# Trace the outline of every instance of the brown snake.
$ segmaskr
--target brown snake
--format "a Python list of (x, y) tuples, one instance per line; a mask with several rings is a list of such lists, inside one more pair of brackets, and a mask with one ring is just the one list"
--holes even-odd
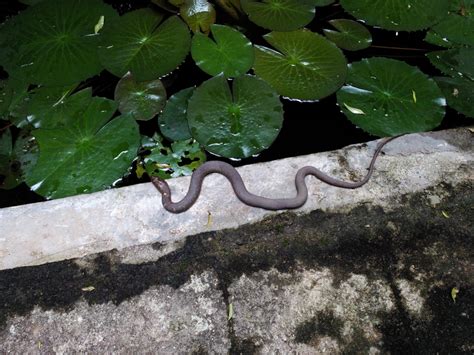
[(247, 189), (239, 173), (234, 167), (227, 163), (219, 161), (213, 161), (207, 162), (200, 166), (192, 175), (189, 189), (185, 197), (180, 202), (172, 202), (171, 197), (171, 192), (168, 183), (164, 180), (158, 177), (152, 176), (151, 181), (162, 195), (162, 201), (164, 208), (170, 212), (179, 213), (186, 211), (193, 205), (199, 196), (204, 178), (208, 175), (214, 173), (218, 173), (224, 175), (230, 182), (237, 197), (244, 203), (251, 206), (271, 210), (293, 209), (301, 207), (306, 201), (308, 197), (308, 192), (305, 180), (306, 175), (312, 175), (324, 182), (330, 185), (342, 188), (353, 189), (360, 187), (367, 183), (373, 173), (375, 162), (383, 147), (392, 140), (399, 136), (384, 138), (378, 145), (370, 163), (366, 176), (361, 180), (357, 182), (348, 182), (339, 180), (329, 176), (316, 168), (311, 166), (305, 166), (299, 169), (295, 178), (295, 182), (297, 193), (295, 197), (291, 198), (280, 198), (276, 199), (263, 197), (252, 194)]

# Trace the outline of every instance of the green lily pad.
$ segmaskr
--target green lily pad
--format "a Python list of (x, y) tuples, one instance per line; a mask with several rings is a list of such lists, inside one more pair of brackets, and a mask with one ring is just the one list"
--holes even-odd
[(155, 80), (140, 82), (137, 83), (131, 73), (128, 73), (120, 79), (116, 87), (114, 98), (119, 105), (119, 111), (123, 114), (130, 114), (137, 120), (149, 120), (152, 118), (162, 110), (166, 102), (166, 91), (160, 79)]
[(204, 82), (196, 89), (188, 104), (188, 123), (193, 136), (208, 152), (229, 158), (244, 158), (257, 154), (270, 146), (277, 136), (281, 128), (283, 120), (283, 109), (277, 93), (264, 81), (253, 76), (247, 75), (234, 78), (231, 90), (224, 75), (219, 75)]
[(474, 82), (472, 81), (459, 78), (439, 77), (434, 77), (435, 80), (442, 91), (446, 97), (449, 106), (468, 117), (474, 118)]
[(235, 77), (246, 73), (251, 67), (254, 61), (254, 51), (251, 42), (242, 34), (238, 31), (230, 27), (222, 25), (211, 25), (213, 40), (202, 34), (196, 33), (192, 41), (191, 52), (193, 58), (197, 65), (205, 72), (213, 76), (223, 72), (226, 77)]
[(158, 118), (159, 125), (161, 133), (168, 139), (172, 141), (177, 141), (190, 139), (192, 137), (188, 127), (187, 112), (188, 102), (194, 91), (195, 87), (191, 87), (182, 90), (173, 95), (169, 98), (163, 111)]
[(173, 142), (169, 148), (163, 144), (163, 140), (160, 135), (155, 134), (153, 138), (148, 140), (146, 147), (151, 152), (143, 160), (144, 168), (149, 176), (157, 176), (163, 179), (182, 176), (191, 175), (194, 170), (206, 161), (206, 154), (198, 143), (192, 139)]
[(417, 68), (409, 65), (404, 62), (386, 58), (372, 58), (353, 63), (349, 67), (349, 71), (346, 85), (337, 92), (337, 100), (344, 113), (353, 123), (369, 133), (378, 136), (392, 136), (405, 133), (431, 130), (439, 125), (444, 117), (445, 109), (445, 98), (435, 82)]
[(312, 21), (315, 15), (315, 9), (314, 0), (241, 0), (242, 9), (247, 13), (251, 21), (264, 28), (276, 31), (292, 31), (305, 26)]
[(444, 44), (449, 44), (449, 46), (459, 45), (474, 46), (474, 16), (463, 16), (453, 13), (451, 13), (440, 22), (431, 28), (431, 29), (427, 34), (426, 40), (430, 43), (438, 45), (440, 44), (446, 47)]
[(456, 48), (439, 51), (436, 51), (426, 54), (432, 64), (442, 72), (445, 74), (453, 77), (466, 78), (474, 80), (474, 47), (470, 47), (466, 48)]
[(37, 139), (40, 150), (40, 155), (36, 165), (26, 181), (33, 191), (47, 198), (58, 198), (77, 194), (94, 192), (107, 188), (125, 173), (136, 156), (140, 141), (138, 126), (131, 115), (123, 115), (109, 121), (113, 111), (105, 115), (102, 108), (113, 106), (115, 102), (94, 96), (88, 108), (76, 116), (74, 122), (65, 127), (49, 129), (39, 129), (34, 131), (32, 135)]
[(180, 8), (180, 14), (183, 19), (189, 27), (193, 32), (200, 32), (209, 33), (210, 26), (215, 23), (216, 17), (216, 12), (213, 5), (206, 0), (187, 0)]
[(436, 23), (447, 15), (449, 7), (449, 1), (443, 0), (380, 0), (376, 1), (370, 0), (341, 0), (340, 3), (344, 9), (346, 11), (356, 18), (364, 20), (370, 25), (378, 26), (385, 29), (400, 31), (413, 31), (425, 29)]
[(343, 85), (347, 72), (347, 62), (340, 49), (322, 36), (307, 30), (300, 30), (291, 32), (271, 32), (263, 37), (280, 52), (261, 46), (256, 46), (256, 55), (254, 67), (255, 73), (269, 83), (281, 95), (291, 98), (303, 100), (317, 100), (332, 94)]
[(18, 25), (11, 28), (15, 31), (9, 34), (14, 38), (14, 45), (18, 55), (15, 61), (24, 73), (30, 83), (54, 86), (63, 86), (77, 83), (99, 73), (102, 69), (97, 53), (101, 35), (96, 33), (94, 27), (103, 16), (106, 26), (118, 16), (113, 8), (99, 0), (85, 0), (75, 1), (45, 0), (23, 11), (16, 19)]
[(99, 54), (100, 59), (105, 68), (115, 75), (121, 77), (130, 71), (137, 81), (153, 80), (169, 73), (180, 65), (184, 60), (190, 49), (190, 35), (187, 26), (176, 16), (172, 16), (163, 21), (163, 15), (150, 9), (140, 9), (125, 14), (104, 29), (102, 33), (103, 39)]
[(19, 185), (31, 171), (36, 163), (38, 156), (38, 145), (28, 130), (21, 130), (12, 146), (12, 138), (10, 130), (6, 129), (0, 136), (0, 189), (11, 189)]
[(368, 29), (363, 25), (355, 21), (344, 19), (335, 19), (328, 22), (338, 30), (338, 31), (328, 29), (324, 29), (324, 33), (328, 39), (335, 43), (340, 48), (352, 51), (362, 50), (369, 47), (372, 42), (372, 36)]
[(28, 93), (28, 97), (22, 104), (18, 103), (14, 113), (15, 117), (12, 121), (16, 126), (21, 127), (31, 126), (35, 128), (54, 128), (68, 123), (68, 118), (87, 107), (92, 97), (92, 91), (90, 87), (72, 95), (71, 92), (75, 89), (75, 85), (66, 87), (39, 87)]

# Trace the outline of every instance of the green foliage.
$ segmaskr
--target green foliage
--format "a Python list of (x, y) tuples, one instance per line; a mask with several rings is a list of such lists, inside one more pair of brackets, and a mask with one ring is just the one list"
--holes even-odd
[(242, 9), (248, 14), (250, 20), (254, 22), (261, 27), (275, 31), (292, 31), (307, 25), (314, 18), (315, 10), (314, 0), (266, 0), (262, 1), (256, 0), (241, 0)]
[(356, 18), (364, 20), (370, 25), (379, 26), (384, 29), (400, 31), (413, 31), (425, 29), (441, 20), (448, 14), (449, 2), (445, 0), (369, 0), (341, 0), (340, 3), (345, 10)]
[(277, 136), (281, 128), (283, 120), (283, 112), (282, 105), (276, 92), (264, 81), (249, 75), (237, 77), (233, 80), (231, 89), (223, 75), (218, 75), (208, 80), (196, 89), (188, 104), (188, 120), (192, 136), (208, 151), (214, 154), (229, 158), (245, 158), (256, 154), (269, 147)]
[[(381, 136), (434, 129), (443, 119), (445, 100), (453, 108), (466, 116), (473, 117), (474, 67), (474, 0), (342, 0), (338, 3), (333, 0), (150, 0), (149, 6), (125, 12), (121, 16), (102, 0), (21, 0), (30, 7), (0, 25), (0, 64), (8, 74), (8, 79), (0, 82), (0, 188), (11, 188), (24, 181), (36, 192), (49, 199), (105, 189), (129, 172), (133, 161), (138, 178), (143, 173), (167, 177), (189, 174), (206, 159), (205, 152), (233, 159), (250, 157), (269, 147), (278, 135), (283, 123), (283, 107), (280, 96), (301, 101), (314, 101), (333, 95), (349, 120), (371, 134)], [(376, 57), (349, 64), (342, 51), (362, 51), (372, 45), (371, 26), (397, 31), (414, 31), (426, 29), (425, 41), (442, 47), (426, 54), (433, 66), (446, 76), (431, 79), (417, 68), (396, 60)], [(325, 7), (339, 18), (329, 16), (320, 23), (315, 21), (316, 7)], [(139, 129), (150, 128), (161, 131), (166, 140), (156, 132), (153, 138), (142, 138), (141, 151)], [(183, 63), (192, 67), (185, 78), (180, 69)], [(325, 37), (308, 28), (323, 28)], [(360, 56), (374, 57), (373, 48)], [(342, 9), (359, 21), (346, 19)], [(166, 101), (167, 91), (172, 94)]]
[(163, 179), (185, 175), (189, 175), (198, 167), (206, 161), (206, 155), (200, 145), (192, 139), (177, 141), (173, 142), (170, 147), (164, 146), (161, 135), (155, 134), (152, 138), (146, 137), (142, 137), (142, 146), (150, 152), (142, 159), (140, 167), (142, 165), (149, 176), (157, 176)]
[(342, 49), (353, 51), (361, 50), (370, 47), (372, 41), (372, 37), (368, 29), (360, 23), (351, 20), (343, 19), (335, 19), (328, 22), (339, 31), (335, 31), (330, 29), (324, 29), (324, 33), (328, 39), (329, 39)]
[(119, 111), (123, 114), (130, 114), (137, 120), (149, 120), (162, 110), (166, 102), (166, 91), (160, 79), (148, 81), (136, 82), (131, 73), (128, 73), (120, 79), (116, 87), (114, 97), (115, 100), (118, 104)]
[(272, 32), (264, 36), (267, 42), (277, 49), (278, 51), (262, 46), (256, 46), (256, 58), (254, 67), (255, 73), (269, 83), (280, 95), (291, 98), (305, 100), (316, 100), (327, 96), (333, 93), (343, 85), (347, 70), (347, 63), (343, 54), (336, 46), (321, 36), (308, 30), (303, 29), (291, 32)]
[(211, 30), (214, 41), (202, 34), (196, 33), (192, 41), (191, 53), (194, 60), (199, 67), (208, 74), (213, 76), (223, 72), (226, 77), (235, 77), (245, 73), (252, 67), (254, 60), (254, 53), (252, 43), (242, 34), (238, 31), (227, 26), (219, 25), (212, 25)]
[(191, 133), (189, 130), (187, 118), (187, 112), (188, 102), (194, 91), (193, 87), (182, 90), (171, 96), (158, 120), (161, 133), (168, 139), (172, 141), (186, 140), (192, 138)]
[(103, 29), (102, 45), (99, 50), (99, 57), (105, 68), (115, 75), (121, 77), (130, 71), (137, 81), (152, 80), (167, 74), (178, 67), (184, 60), (189, 51), (190, 43), (190, 35), (187, 26), (176, 16), (172, 16), (164, 20), (164, 15), (148, 9), (140, 9), (127, 13)]
[(386, 58), (370, 58), (351, 64), (345, 86), (337, 94), (337, 100), (344, 113), (353, 123), (371, 134), (379, 136), (391, 136), (405, 133), (423, 131), (432, 129), (439, 125), (445, 113), (445, 98), (435, 82), (417, 68), (400, 61)]

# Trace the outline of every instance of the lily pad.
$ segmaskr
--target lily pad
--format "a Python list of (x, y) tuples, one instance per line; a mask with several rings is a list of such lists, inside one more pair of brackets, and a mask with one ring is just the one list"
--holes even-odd
[(400, 31), (413, 31), (425, 29), (436, 23), (445, 17), (448, 13), (449, 5), (449, 1), (443, 0), (376, 0), (341, 0), (340, 3), (344, 9), (346, 11), (356, 18), (366, 21), (369, 25), (378, 26), (385, 29)]
[(38, 156), (38, 145), (28, 130), (24, 130), (20, 131), (13, 145), (11, 131), (7, 128), (0, 136), (0, 189), (10, 189), (19, 185), (30, 172), (36, 163)]
[(63, 86), (77, 83), (99, 73), (102, 69), (97, 53), (101, 35), (95, 32), (94, 28), (102, 16), (105, 22), (105, 27), (118, 16), (113, 8), (99, 0), (79, 0), (75, 1), (45, 0), (27, 9), (17, 16), (18, 26), (14, 26), (15, 32), (11, 33), (15, 41), (16, 49), (19, 53), (16, 62), (27, 77), (30, 83), (54, 86)]
[(113, 113), (104, 114), (100, 108), (114, 105), (113, 101), (101, 98), (95, 97), (86, 109), (75, 117), (74, 123), (65, 127), (49, 129), (36, 129), (33, 134), (39, 144), (40, 152), (38, 162), (26, 181), (33, 191), (47, 198), (58, 198), (77, 194), (94, 192), (107, 188), (125, 173), (136, 156), (140, 140), (137, 123), (130, 114), (121, 116), (109, 121)]
[(223, 72), (226, 77), (235, 77), (246, 73), (251, 67), (254, 61), (254, 52), (252, 44), (245, 36), (238, 31), (230, 27), (222, 25), (212, 25), (211, 29), (214, 40), (200, 33), (195, 34), (192, 42), (191, 53), (194, 60), (199, 67), (205, 72), (213, 76)]
[(314, 0), (241, 0), (242, 9), (247, 13), (251, 21), (264, 28), (276, 31), (292, 31), (305, 26), (312, 21), (315, 15), (315, 9)]
[(159, 125), (161, 133), (168, 139), (172, 141), (177, 141), (190, 139), (192, 137), (189, 129), (187, 117), (187, 112), (188, 102), (194, 91), (195, 87), (191, 87), (182, 90), (173, 95), (169, 98), (163, 111), (158, 118)]
[(143, 158), (144, 168), (149, 176), (158, 176), (163, 179), (182, 176), (191, 175), (194, 170), (206, 161), (206, 154), (198, 143), (192, 139), (173, 142), (170, 147), (165, 146), (161, 137), (156, 135), (146, 144), (146, 148), (150, 150), (150, 154)]
[(457, 111), (469, 117), (474, 118), (474, 82), (469, 80), (459, 78), (439, 77), (434, 77), (435, 80), (442, 91), (446, 97), (449, 106), (453, 108)]
[(211, 25), (215, 23), (216, 17), (216, 12), (213, 5), (206, 0), (187, 0), (180, 8), (180, 14), (183, 19), (189, 27), (193, 32), (200, 32), (208, 33)]
[(353, 123), (369, 133), (378, 136), (392, 136), (405, 133), (431, 130), (439, 125), (444, 117), (445, 109), (445, 97), (435, 82), (417, 68), (400, 61), (386, 58), (372, 58), (353, 63), (349, 67), (349, 72), (346, 85), (337, 92), (337, 100), (344, 113)]
[(369, 47), (372, 42), (372, 36), (368, 29), (363, 25), (355, 21), (344, 19), (335, 19), (328, 22), (339, 31), (335, 31), (330, 29), (324, 29), (324, 33), (328, 39), (335, 43), (340, 48), (352, 51), (362, 50)]
[(313, 2), (316, 7), (322, 7), (327, 6), (335, 2), (335, 0), (314, 0)]
[(113, 74), (120, 77), (130, 71), (137, 81), (153, 80), (169, 73), (180, 65), (184, 60), (190, 49), (190, 35), (186, 24), (176, 16), (172, 16), (163, 21), (163, 15), (150, 9), (140, 9), (125, 14), (104, 29), (102, 33), (103, 39), (99, 54), (100, 59), (105, 68)]
[(277, 136), (281, 128), (283, 120), (283, 109), (277, 93), (264, 81), (253, 76), (247, 75), (238, 77), (233, 80), (231, 90), (224, 75), (220, 75), (206, 81), (196, 89), (188, 104), (188, 123), (193, 136), (208, 152), (229, 158), (244, 158), (257, 154), (270, 146)]
[(119, 105), (119, 111), (123, 114), (130, 114), (137, 120), (149, 120), (152, 118), (162, 110), (166, 102), (166, 91), (160, 79), (155, 80), (140, 82), (137, 83), (131, 73), (128, 73), (120, 79), (116, 87), (114, 98)]
[(317, 100), (332, 94), (343, 85), (347, 72), (347, 62), (340, 49), (322, 36), (305, 29), (291, 32), (271, 32), (263, 37), (278, 51), (262, 46), (256, 46), (256, 55), (254, 67), (255, 73), (269, 83), (281, 95), (291, 98), (303, 100)]
[(460, 78), (467, 78), (474, 81), (474, 47), (469, 47), (467, 48), (454, 48), (440, 51), (436, 51), (426, 54), (432, 64), (442, 72), (447, 75)]
[(463, 16), (453, 13), (451, 13), (440, 22), (431, 28), (431, 29), (427, 34), (427, 41), (434, 44), (445, 43), (451, 44), (451, 46), (458, 45), (474, 46), (474, 16)]
[(91, 100), (92, 96), (92, 91), (90, 87), (72, 95), (71, 92), (75, 89), (75, 85), (67, 87), (39, 87), (28, 93), (27, 99), (23, 100), (22, 104), (18, 103), (15, 112), (15, 118), (11, 121), (19, 127), (31, 126), (35, 128), (52, 128), (67, 124), (69, 118), (86, 108)]

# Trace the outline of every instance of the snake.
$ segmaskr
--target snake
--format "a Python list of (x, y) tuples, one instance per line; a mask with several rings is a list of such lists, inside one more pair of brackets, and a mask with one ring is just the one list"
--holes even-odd
[(296, 209), (304, 205), (308, 197), (308, 190), (305, 180), (306, 176), (311, 175), (325, 183), (339, 188), (352, 189), (359, 188), (368, 182), (371, 177), (374, 170), (376, 160), (385, 145), (392, 140), (399, 136), (383, 138), (377, 146), (370, 162), (367, 174), (362, 180), (354, 182), (349, 182), (336, 179), (326, 174), (320, 170), (312, 166), (304, 166), (297, 171), (295, 178), (296, 196), (291, 198), (269, 198), (256, 195), (249, 192), (246, 187), (239, 172), (230, 164), (222, 161), (208, 161), (197, 168), (192, 175), (188, 191), (183, 199), (177, 202), (172, 202), (171, 190), (167, 182), (162, 178), (155, 176), (150, 177), (152, 183), (161, 194), (163, 207), (168, 211), (174, 213), (181, 213), (189, 209), (196, 201), (200, 194), (204, 178), (208, 175), (215, 173), (221, 174), (227, 178), (231, 184), (236, 195), (242, 202), (250, 206), (270, 210)]

